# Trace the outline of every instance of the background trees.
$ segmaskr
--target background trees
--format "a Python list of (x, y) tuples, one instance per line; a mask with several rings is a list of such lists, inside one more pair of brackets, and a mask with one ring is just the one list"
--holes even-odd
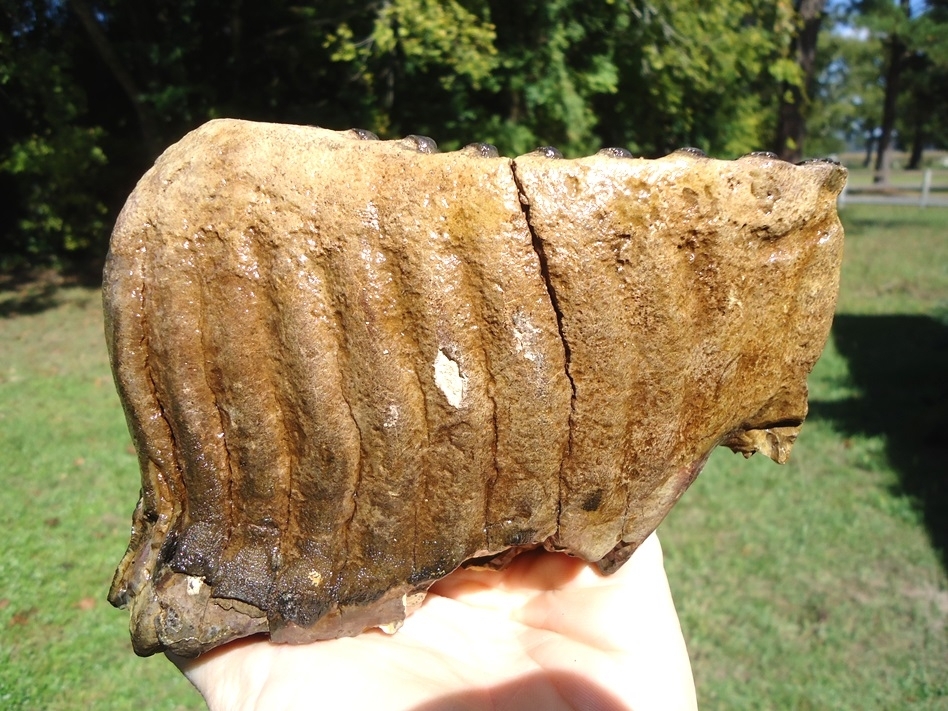
[(812, 103), (811, 97), (816, 76), (818, 39), (825, 12), (826, 0), (795, 0), (794, 6), (796, 27), (790, 38), (790, 58), (792, 62), (789, 75), (781, 81), (777, 120), (777, 134), (775, 147), (779, 155), (785, 160), (796, 162), (802, 159), (807, 119)]
[(855, 35), (859, 41), (876, 46), (882, 57), (881, 70), (875, 79), (881, 90), (881, 106), (875, 110), (875, 124), (871, 129), (873, 136), (867, 143), (867, 165), (874, 147), (876, 156), (874, 165), (876, 182), (887, 182), (894, 139), (898, 134), (911, 149), (910, 167), (918, 168), (926, 142), (941, 134), (946, 123), (945, 108), (944, 80), (948, 65), (948, 4), (943, 0), (854, 0), (846, 9), (846, 20), (863, 32)]
[(724, 158), (768, 147), (795, 161), (813, 149), (844, 145), (860, 132), (881, 127), (880, 147), (891, 145), (893, 135), (915, 139), (919, 157), (925, 144), (944, 139), (948, 65), (944, 0), (858, 0), (851, 6), (834, 5), (850, 29), (840, 34), (836, 17), (826, 18), (825, 0), (609, 0), (593, 3), (577, 0), (175, 0), (0, 0), (0, 185), (7, 206), (0, 215), (0, 260), (7, 265), (101, 259), (115, 214), (137, 178), (164, 147), (209, 118), (223, 116), (370, 129), (385, 137), (424, 132), (449, 149), (477, 139), (494, 143), (509, 156), (551, 143), (568, 155), (586, 154), (603, 145), (623, 145), (642, 155), (659, 155), (688, 144)]

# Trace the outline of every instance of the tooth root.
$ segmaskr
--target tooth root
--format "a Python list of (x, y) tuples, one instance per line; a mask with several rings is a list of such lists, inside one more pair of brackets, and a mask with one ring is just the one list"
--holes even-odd
[(780, 465), (788, 461), (792, 447), (798, 437), (800, 426), (796, 427), (780, 427), (745, 430), (730, 436), (723, 444), (736, 452), (742, 453), (745, 457), (749, 457), (758, 451)]

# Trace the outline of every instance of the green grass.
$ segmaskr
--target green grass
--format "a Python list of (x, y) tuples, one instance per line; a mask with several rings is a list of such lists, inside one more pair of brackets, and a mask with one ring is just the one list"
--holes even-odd
[[(843, 214), (848, 230), (842, 289), (833, 339), (811, 378), (811, 413), (788, 466), (719, 451), (661, 528), (668, 570), (693, 659), (702, 709), (948, 709), (948, 513), (945, 387), (942, 372), (948, 360), (948, 211), (851, 205)], [(98, 292), (79, 288), (14, 289), (0, 283), (0, 526), (5, 544), (0, 550), (0, 709), (200, 709), (200, 698), (162, 656), (139, 660), (130, 650), (126, 613), (113, 610), (104, 599), (115, 564), (124, 550), (138, 486), (136, 465), (109, 372), (103, 342)]]
[(943, 320), (948, 313), (948, 210), (941, 208), (926, 208), (868, 205), (851, 205), (843, 209), (842, 216), (846, 230), (846, 245), (838, 311), (842, 314), (902, 314), (929, 315)]
[(132, 654), (127, 628), (127, 614), (113, 609), (105, 599), (113, 570), (127, 543), (131, 512), (138, 495), (137, 465), (108, 368), (102, 333), (100, 297), (96, 290), (74, 289), (0, 293), (0, 377), (0, 526), (4, 544), (0, 550), (0, 709), (201, 709), (204, 703), (163, 656), (142, 660)]

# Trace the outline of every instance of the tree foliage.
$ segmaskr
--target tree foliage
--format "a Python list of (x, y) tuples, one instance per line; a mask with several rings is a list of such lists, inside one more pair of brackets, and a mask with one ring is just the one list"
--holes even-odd
[[(395, 0), (135, 0), (0, 0), (0, 187), (13, 198), (0, 220), (0, 259), (34, 263), (44, 260), (102, 258), (114, 215), (135, 182), (161, 149), (207, 119), (223, 116), (320, 125), (332, 128), (364, 127), (386, 137), (429, 133), (448, 150), (476, 140), (495, 143), (505, 155), (516, 155), (550, 143), (569, 155), (587, 154), (604, 145), (623, 145), (642, 155), (659, 155), (688, 144), (725, 158), (774, 144), (779, 106), (790, 93), (809, 100), (806, 69), (797, 50), (802, 12), (794, 0)], [(918, 85), (912, 94), (930, 108), (938, 102)], [(830, 95), (820, 89), (817, 104), (826, 106)]]
[(945, 106), (944, 94), (938, 91), (948, 67), (948, 4), (943, 0), (924, 0), (918, 3), (907, 0), (854, 0), (849, 8), (854, 24), (867, 30), (868, 38), (880, 44), (885, 63), (881, 74), (882, 100), (877, 120), (878, 134), (875, 168), (877, 182), (887, 181), (891, 151), (896, 133), (914, 137), (912, 164), (918, 166), (926, 139), (938, 133), (947, 121), (942, 110)]
[(830, 154), (844, 151), (849, 145), (862, 145), (867, 135), (871, 135), (879, 124), (884, 90), (882, 78), (885, 66), (881, 42), (873, 36), (856, 36), (851, 33), (824, 33), (820, 39), (817, 57), (817, 72), (819, 76), (809, 123), (810, 144), (819, 153)]
[[(62, 13), (23, 2), (3, 8), (10, 24), (0, 35), (0, 121), (3, 127), (3, 143), (0, 155), (0, 185), (8, 205), (15, 207), (0, 218), (0, 226), (4, 231), (4, 251), (32, 258), (64, 251), (79, 251), (89, 248), (106, 227), (108, 216), (105, 176), (108, 160), (104, 147), (105, 131), (101, 126), (82, 121), (89, 114), (88, 97), (77, 78), (83, 60)], [(36, 41), (43, 34), (47, 40)]]
[(812, 93), (816, 75), (818, 39), (825, 12), (826, 0), (794, 0), (796, 29), (792, 36), (789, 49), (791, 57), (794, 61), (792, 74), (781, 81), (776, 131), (775, 150), (785, 161), (798, 162), (803, 157), (806, 134), (806, 125), (812, 104)]

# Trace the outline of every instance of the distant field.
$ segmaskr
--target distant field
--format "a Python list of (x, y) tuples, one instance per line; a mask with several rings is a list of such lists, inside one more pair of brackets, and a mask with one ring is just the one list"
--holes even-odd
[[(811, 378), (811, 413), (788, 466), (719, 451), (661, 528), (669, 575), (694, 663), (702, 709), (948, 709), (948, 457), (946, 397), (943, 372), (948, 359), (948, 211), (852, 205), (842, 215), (848, 229), (846, 263), (833, 341)], [(0, 709), (201, 709), (200, 698), (162, 656), (141, 660), (130, 652), (126, 613), (111, 609), (105, 599), (112, 572), (126, 545), (131, 511), (138, 493), (137, 466), (108, 370), (97, 291), (0, 284), (0, 531)]]
[[(948, 151), (938, 150), (930, 150), (923, 153), (922, 168), (943, 169), (948, 171)], [(865, 152), (844, 152), (835, 157), (850, 169), (861, 168), (865, 161)], [(913, 172), (903, 170), (910, 160), (907, 152), (894, 151), (891, 158), (891, 168), (897, 172)], [(876, 155), (873, 155), (873, 166)]]
[(918, 170), (904, 170), (908, 157), (904, 154), (898, 153), (894, 156), (887, 180), (883, 186), (875, 182), (876, 173), (873, 166), (863, 167), (864, 156), (848, 152), (837, 157), (849, 170), (848, 188), (851, 193), (876, 192), (893, 195), (918, 197), (922, 193), (925, 170), (931, 170), (929, 189), (930, 197), (943, 199), (948, 197), (948, 153), (931, 151), (925, 155), (923, 168)]

